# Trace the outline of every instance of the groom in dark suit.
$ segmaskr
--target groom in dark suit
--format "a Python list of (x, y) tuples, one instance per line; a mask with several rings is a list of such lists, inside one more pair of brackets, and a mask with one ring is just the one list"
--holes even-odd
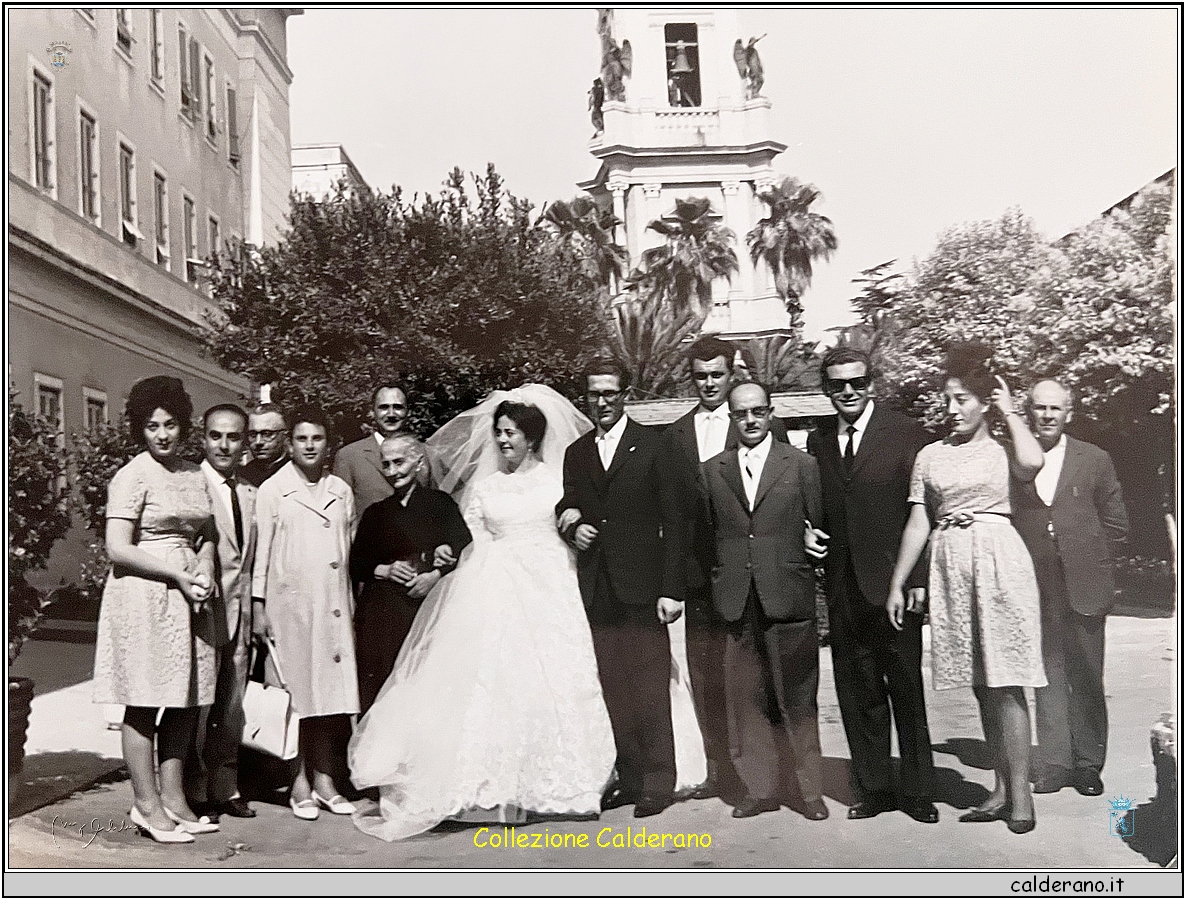
[(568, 446), (563, 466), (564, 496), (556, 506), (559, 529), (578, 551), (578, 578), (590, 623), (601, 681), (616, 744), (618, 780), (603, 797), (603, 810), (634, 803), (634, 817), (654, 816), (671, 804), (676, 775), (669, 688), (670, 652), (667, 630), (655, 611), (672, 611), (683, 599), (680, 507), (664, 469), (661, 435), (623, 415), (629, 375), (612, 360), (594, 365), (583, 376), (588, 406), (597, 428)]
[(821, 361), (822, 383), (838, 414), (808, 436), (808, 450), (819, 461), (825, 514), (816, 534), (828, 547), (825, 565), (831, 647), (837, 694), (851, 757), (851, 777), (858, 801), (848, 810), (848, 819), (865, 819), (899, 807), (893, 787), (890, 741), (891, 708), (896, 725), (900, 755), (901, 809), (921, 823), (938, 822), (938, 811), (933, 802), (933, 761), (925, 710), (921, 666), (925, 564), (921, 559), (909, 582), (910, 603), (900, 631), (892, 628), (884, 608), (908, 510), (907, 496), (915, 456), (931, 439), (917, 422), (870, 400), (873, 374), (869, 355), (852, 347), (835, 347)]

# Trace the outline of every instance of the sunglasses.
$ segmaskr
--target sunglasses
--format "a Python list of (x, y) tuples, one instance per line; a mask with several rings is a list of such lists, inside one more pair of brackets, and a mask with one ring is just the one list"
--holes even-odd
[(767, 417), (772, 413), (773, 409), (771, 406), (758, 406), (745, 409), (732, 411), (728, 414), (732, 420), (736, 422), (743, 422), (752, 414), (755, 418), (760, 419)]
[(831, 394), (841, 393), (847, 384), (855, 391), (864, 391), (871, 385), (871, 378), (867, 375), (844, 379), (824, 378), (824, 386), (826, 393)]

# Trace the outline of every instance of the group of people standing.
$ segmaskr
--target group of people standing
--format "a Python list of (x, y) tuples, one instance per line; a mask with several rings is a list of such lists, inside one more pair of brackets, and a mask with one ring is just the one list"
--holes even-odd
[[(1107, 730), (1102, 681), (1104, 617), (1112, 601), (1110, 561), (1126, 537), (1126, 515), (1108, 454), (1062, 434), (1071, 417), (1071, 393), (1059, 381), (1040, 381), (1030, 392), (1031, 429), (981, 350), (953, 350), (943, 386), (952, 433), (937, 443), (914, 421), (872, 400), (873, 364), (859, 349), (836, 347), (823, 358), (820, 376), (838, 414), (809, 435), (806, 453), (791, 445), (763, 384), (734, 380), (732, 345), (706, 336), (687, 351), (698, 405), (664, 430), (641, 426), (624, 412), (630, 374), (612, 361), (599, 361), (580, 375), (588, 418), (552, 389), (535, 384), (493, 394), (422, 442), (404, 429), (410, 396), (397, 382), (378, 385), (371, 398), (375, 432), (339, 450), (329, 472), (330, 425), (319, 408), (213, 406), (203, 417), (204, 462), (195, 466), (178, 456), (194, 410), (179, 380), (159, 375), (136, 384), (127, 401), (128, 424), (145, 447), (109, 485), (107, 547), (113, 565), (104, 594), (96, 649), (95, 700), (124, 705), (123, 744), (134, 792), (131, 820), (157, 841), (182, 842), (218, 828), (219, 815), (255, 816), (238, 791), (237, 764), (250, 645), (266, 643), (300, 720), (300, 750), (288, 802), (297, 818), (350, 813), (359, 829), (389, 841), (421, 833), (445, 820), (523, 822), (528, 815), (582, 818), (631, 804), (635, 818), (657, 815), (682, 796), (724, 798), (740, 819), (790, 806), (811, 821), (827, 818), (819, 737), (815, 567), (823, 562), (837, 694), (851, 754), (852, 820), (900, 809), (921, 823), (939, 821), (921, 667), (923, 619), (929, 609), (934, 687), (972, 687), (996, 770), (994, 789), (963, 821), (1004, 821), (1019, 834), (1036, 824), (1032, 793), (1068, 787), (1098, 795)], [(670, 625), (681, 619), (706, 780), (677, 795), (676, 742), (690, 739), (672, 724)], [(1032, 773), (1025, 687), (1037, 688), (1040, 766)], [(895, 787), (890, 750), (891, 720), (896, 727), (902, 764)], [(999, 444), (988, 428), (994, 408), (1009, 436)]]

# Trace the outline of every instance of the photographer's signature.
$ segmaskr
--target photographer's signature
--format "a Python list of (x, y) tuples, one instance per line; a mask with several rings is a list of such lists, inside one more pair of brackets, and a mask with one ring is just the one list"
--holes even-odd
[(134, 824), (122, 819), (118, 824), (111, 818), (105, 823), (100, 818), (94, 818), (87, 822), (82, 823), (71, 821), (61, 816), (55, 815), (51, 823), (51, 835), (56, 846), (58, 845), (56, 836), (58, 831), (76, 833), (85, 840), (84, 848), (89, 846), (101, 833), (106, 832), (116, 833), (137, 828)]

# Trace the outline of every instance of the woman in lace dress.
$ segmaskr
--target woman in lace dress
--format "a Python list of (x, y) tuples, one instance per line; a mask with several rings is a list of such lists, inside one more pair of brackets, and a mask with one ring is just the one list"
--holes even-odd
[[(907, 603), (902, 586), (929, 539), (931, 545), (928, 586), (934, 688), (972, 687), (978, 702), (986, 741), (995, 762), (995, 785), (985, 802), (959, 818), (966, 823), (1006, 820), (1011, 831), (1025, 834), (1036, 825), (1029, 785), (1030, 726), (1024, 688), (1046, 685), (1041, 652), (1039, 593), (1031, 559), (1012, 523), (1009, 496), (1010, 470), (1019, 481), (1032, 481), (1044, 463), (1042, 450), (1014, 406), (1005, 381), (988, 373), (986, 352), (971, 346), (950, 353), (945, 391), (952, 432), (946, 440), (925, 447), (917, 456), (912, 475), (909, 502), (913, 505), (904, 533), (887, 603), (891, 623), (898, 629)], [(985, 417), (992, 405), (1004, 416), (1011, 440), (1010, 452), (991, 437)]]
[[(194, 739), (199, 706), (213, 703), (216, 671), (213, 620), (208, 605), (214, 581), (213, 503), (200, 467), (180, 458), (178, 451), (191, 426), (192, 404), (179, 379), (158, 375), (133, 385), (126, 408), (131, 434), (146, 448), (116, 473), (108, 487), (106, 549), (112, 564), (103, 592), (96, 642), (93, 697), (96, 703), (125, 705), (121, 744), (135, 794), (130, 819), (157, 842), (192, 842), (191, 833), (218, 830), (206, 817), (198, 818), (188, 806), (183, 788), (183, 762)], [(154, 761), (154, 738), (159, 765), (159, 791)]]
[[(593, 815), (614, 766), (615, 748), (571, 553), (556, 531), (553, 508), (563, 493), (559, 467), (565, 445), (591, 426), (558, 393), (534, 384), (511, 392), (498, 392), (477, 408), (446, 426), (430, 442), (435, 463), (450, 468), (439, 480), (447, 490), (466, 480), (459, 503), (474, 539), (455, 572), (441, 581), (423, 602), (390, 676), (350, 742), (349, 763), (357, 787), (380, 787), (380, 808), (355, 814), (359, 829), (389, 841), (427, 831), (445, 819), (470, 811), (530, 811), (549, 814)], [(452, 452), (442, 447), (455, 437)]]

